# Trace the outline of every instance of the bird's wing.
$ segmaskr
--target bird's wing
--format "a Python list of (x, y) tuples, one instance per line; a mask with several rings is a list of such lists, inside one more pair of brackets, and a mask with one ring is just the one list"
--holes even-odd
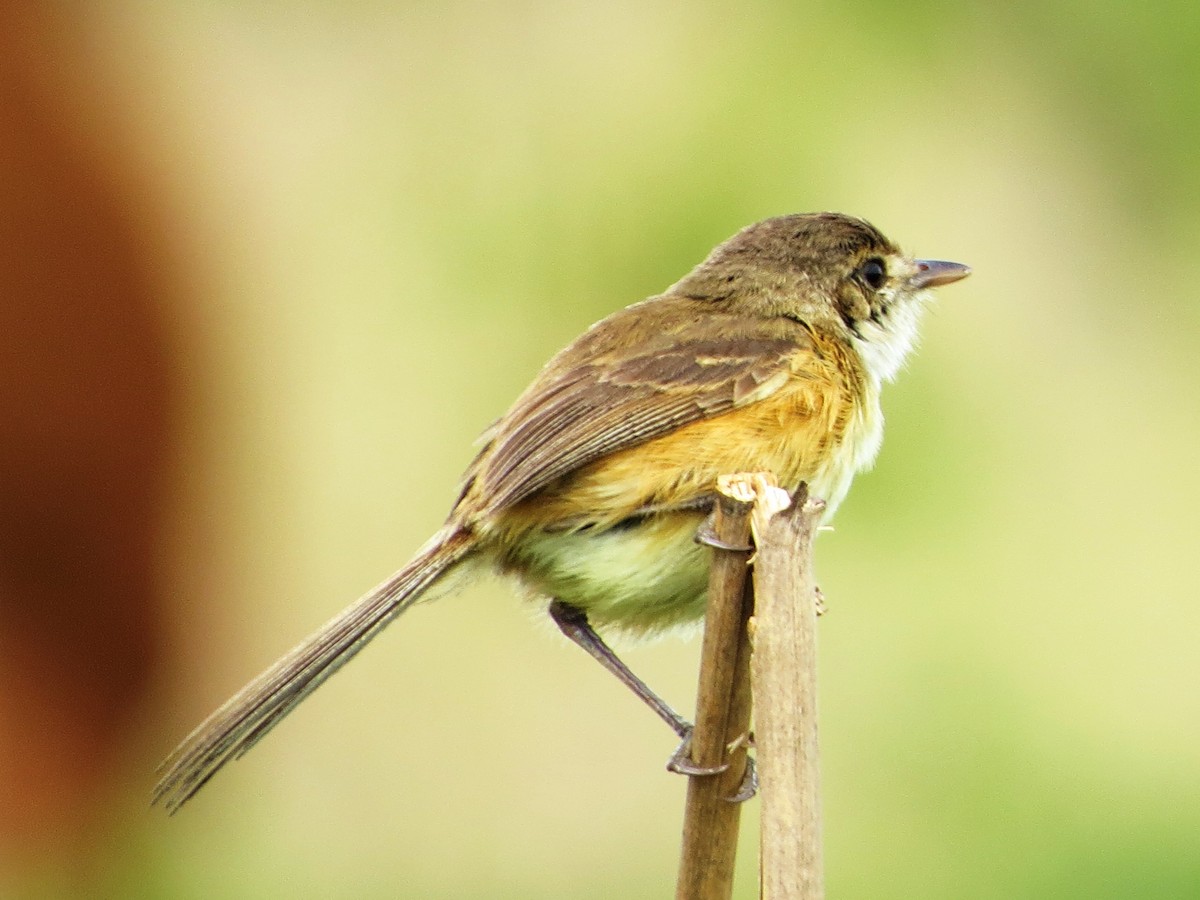
[(818, 352), (806, 327), (790, 321), (711, 316), (632, 346), (612, 347), (561, 367), (550, 366), (491, 431), (489, 438), (467, 475), (460, 504), (468, 504), (472, 514), (488, 515), (517, 503), (564, 476), (601, 457), (669, 433), (685, 425), (765, 399), (784, 386), (800, 364), (798, 357)]

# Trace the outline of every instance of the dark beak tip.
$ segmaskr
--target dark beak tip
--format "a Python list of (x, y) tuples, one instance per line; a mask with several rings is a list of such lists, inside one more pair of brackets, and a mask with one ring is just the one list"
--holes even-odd
[(936, 260), (915, 260), (919, 271), (911, 279), (913, 285), (918, 288), (924, 288), (940, 286), (960, 280), (971, 274), (971, 268), (967, 265), (955, 262)]

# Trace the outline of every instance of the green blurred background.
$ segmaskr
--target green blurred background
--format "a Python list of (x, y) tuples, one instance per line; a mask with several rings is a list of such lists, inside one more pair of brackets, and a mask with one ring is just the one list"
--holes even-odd
[[(442, 521), (475, 438), (553, 352), (602, 315), (668, 286), (741, 225), (783, 212), (835, 209), (867, 217), (911, 252), (971, 263), (973, 278), (940, 292), (917, 355), (883, 400), (889, 424), (879, 465), (856, 484), (817, 553), (829, 613), (820, 624), (826, 871), (831, 898), (1200, 897), (1200, 576), (1197, 571), (1200, 218), (1200, 8), (1192, 4), (780, 3), (153, 3), (124, 0), (58, 21), (89, 84), (111, 105), (80, 112), (114, 121), (159, 215), (177, 289), (166, 306), (181, 412), (159, 563), (167, 635), (154, 688), (140, 708), (87, 844), (0, 855), (0, 893), (20, 896), (661, 898), (672, 894), (685, 782), (663, 771), (672, 736), (502, 584), (491, 580), (404, 616), (372, 649), (172, 820), (146, 806), (155, 764), (207, 712), (279, 654), (398, 565)], [(692, 705), (698, 640), (672, 640), (628, 650), (630, 664), (683, 710)], [(755, 897), (756, 805), (747, 806), (737, 896)]]

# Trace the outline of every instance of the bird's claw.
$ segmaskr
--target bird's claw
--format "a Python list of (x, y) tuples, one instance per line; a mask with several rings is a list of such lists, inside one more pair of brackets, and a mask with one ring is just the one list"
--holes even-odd
[(709, 767), (697, 765), (690, 757), (691, 743), (691, 735), (689, 732), (667, 762), (666, 768), (673, 773), (691, 776), (709, 776), (719, 774), (728, 769), (728, 763)]
[(754, 757), (747, 756), (743, 778), (738, 790), (733, 796), (726, 798), (727, 802), (736, 803), (741, 803), (753, 798), (758, 793), (759, 781)]
[(695, 538), (696, 542), (716, 549), (739, 552), (749, 552), (754, 548), (749, 545), (732, 544), (718, 538), (713, 527), (713, 518), (711, 514), (698, 528)]
[[(717, 775), (727, 771), (729, 767), (728, 762), (714, 766), (700, 766), (693, 762), (690, 756), (691, 742), (690, 733), (684, 739), (668, 761), (666, 768), (670, 771), (679, 774), (702, 777)], [(727, 802), (742, 803), (752, 798), (757, 794), (759, 783), (755, 762), (753, 756), (746, 756), (744, 773), (738, 789), (732, 796), (725, 798)], [(744, 741), (750, 746), (749, 735)]]

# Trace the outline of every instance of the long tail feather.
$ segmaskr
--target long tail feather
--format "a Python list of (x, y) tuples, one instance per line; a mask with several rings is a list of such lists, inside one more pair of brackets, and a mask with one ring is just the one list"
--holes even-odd
[(467, 532), (450, 526), (434, 536), (408, 564), (310, 636), (225, 703), (192, 732), (160, 767), (161, 777), (153, 793), (153, 804), (161, 803), (173, 814), (227, 763), (242, 756), (295, 707), (354, 656), (393, 619), (415, 602), (443, 573), (474, 550), (474, 538)]

